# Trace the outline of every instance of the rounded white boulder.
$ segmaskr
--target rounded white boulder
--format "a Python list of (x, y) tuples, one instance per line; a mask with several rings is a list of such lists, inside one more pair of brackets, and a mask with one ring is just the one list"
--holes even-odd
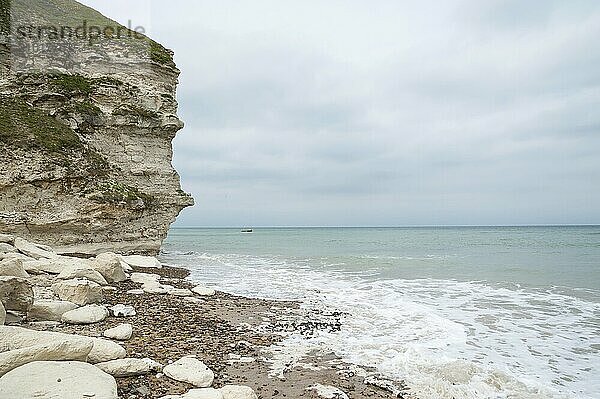
[(210, 387), (214, 379), (214, 373), (201, 361), (195, 357), (191, 356), (180, 358), (179, 360), (164, 367), (163, 372), (166, 376), (175, 380), (192, 384), (197, 387), (203, 388)]
[(98, 399), (117, 399), (117, 385), (115, 379), (95, 366), (82, 362), (68, 361), (64, 362), (44, 361), (38, 361), (19, 367), (4, 375), (0, 380), (0, 398), (50, 398), (73, 399), (91, 398)]
[(104, 306), (96, 305), (89, 305), (79, 308), (66, 312), (62, 315), (61, 320), (62, 321), (69, 324), (92, 324), (100, 322), (104, 320), (109, 316), (109, 312)]
[(107, 338), (118, 340), (128, 340), (132, 337), (133, 329), (131, 324), (125, 323), (127, 324), (121, 324), (113, 328), (104, 331), (103, 336)]

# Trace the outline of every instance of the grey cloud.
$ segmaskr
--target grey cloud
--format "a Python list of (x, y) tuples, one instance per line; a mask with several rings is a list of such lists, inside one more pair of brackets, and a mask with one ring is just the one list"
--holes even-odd
[(376, 4), (357, 0), (288, 2), (259, 0), (251, 3), (190, 1), (170, 5), (154, 1), (153, 35), (176, 52), (176, 59), (182, 71), (179, 100), (186, 127), (175, 140), (175, 163), (185, 188), (196, 196), (198, 206), (181, 214), (179, 225), (352, 225), (520, 223), (600, 223), (600, 190), (594, 182), (600, 180), (600, 112), (600, 46), (600, 4), (595, 1), (494, 1), (462, 0), (442, 2), (382, 1)]

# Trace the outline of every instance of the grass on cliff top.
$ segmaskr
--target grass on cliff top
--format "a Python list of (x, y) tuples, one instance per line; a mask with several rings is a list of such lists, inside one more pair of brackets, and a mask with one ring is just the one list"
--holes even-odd
[[(13, 27), (13, 31), (17, 26), (53, 27), (57, 28), (68, 27), (75, 29), (82, 26), (84, 21), (88, 28), (92, 26), (99, 27), (102, 33), (107, 26), (116, 30), (123, 28), (121, 38), (117, 39), (113, 37), (107, 40), (117, 40), (130, 46), (138, 47), (148, 52), (149, 58), (153, 61), (166, 66), (175, 66), (171, 53), (160, 44), (145, 36), (138, 38), (133, 37), (133, 32), (126, 27), (106, 17), (99, 12), (74, 0), (0, 0), (0, 17), (5, 15), (7, 18), (0, 18), (1, 25), (4, 30), (9, 22)], [(6, 10), (10, 10), (7, 14)]]

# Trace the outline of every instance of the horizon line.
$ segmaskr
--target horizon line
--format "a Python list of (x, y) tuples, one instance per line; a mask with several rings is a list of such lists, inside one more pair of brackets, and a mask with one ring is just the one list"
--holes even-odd
[(171, 226), (170, 229), (190, 229), (194, 228), (203, 229), (227, 229), (250, 228), (282, 228), (280, 229), (289, 228), (307, 228), (305, 229), (314, 228), (421, 228), (444, 227), (600, 227), (600, 224), (594, 223), (589, 224), (464, 224), (466, 225), (456, 224), (406, 225), (340, 225), (336, 226), (332, 225), (297, 226), (291, 225), (263, 225), (251, 226), (247, 225), (221, 226)]

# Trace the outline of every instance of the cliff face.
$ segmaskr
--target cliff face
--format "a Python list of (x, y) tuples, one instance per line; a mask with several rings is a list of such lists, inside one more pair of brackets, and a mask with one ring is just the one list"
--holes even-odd
[(53, 38), (39, 34), (39, 26), (61, 28), (87, 26), (113, 27), (117, 24), (98, 13), (71, 0), (0, 1), (5, 9), (2, 25), (5, 33), (0, 45), (0, 230), (58, 247), (59, 252), (89, 254), (105, 251), (157, 253), (171, 223), (182, 209), (193, 204), (192, 198), (181, 190), (178, 173), (172, 168), (172, 140), (183, 125), (177, 116), (176, 88), (179, 71), (173, 63), (171, 51), (144, 37), (106, 35), (81, 38), (67, 37)]

